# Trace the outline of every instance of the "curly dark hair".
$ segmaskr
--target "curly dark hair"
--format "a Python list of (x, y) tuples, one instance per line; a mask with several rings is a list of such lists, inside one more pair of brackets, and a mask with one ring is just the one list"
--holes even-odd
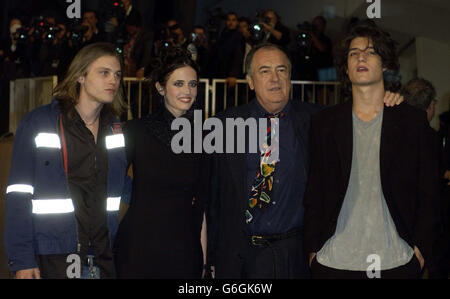
[(198, 77), (199, 72), (199, 68), (195, 61), (193, 61), (191, 54), (188, 50), (178, 47), (171, 47), (161, 52), (159, 56), (153, 59), (151, 63), (151, 68), (152, 70), (149, 77), (148, 76), (147, 81), (151, 86), (149, 87), (156, 89), (155, 84), (158, 83), (162, 86), (165, 86), (171, 74), (177, 69), (182, 67), (189, 66), (193, 68), (196, 72)]
[[(377, 26), (373, 20), (368, 19), (359, 22), (354, 26), (343, 40), (339, 44), (336, 49), (335, 63), (338, 77), (341, 82), (344, 96), (351, 96), (351, 87), (352, 85), (347, 75), (349, 47), (351, 43), (355, 38), (362, 37), (367, 37), (372, 41), (375, 51), (381, 58), (383, 68), (393, 71), (398, 71), (400, 67), (396, 50), (396, 43), (390, 36), (390, 34), (384, 31)], [(401, 83), (384, 80), (384, 86), (386, 90), (393, 91), (398, 91), (401, 87)]]

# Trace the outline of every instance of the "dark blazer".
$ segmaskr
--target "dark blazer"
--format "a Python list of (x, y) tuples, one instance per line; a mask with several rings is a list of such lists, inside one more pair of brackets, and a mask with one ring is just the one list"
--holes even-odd
[(216, 62), (216, 75), (220, 78), (234, 77), (238, 78), (242, 78), (242, 69), (244, 60), (245, 50), (245, 41), (243, 37), (237, 29), (233, 30), (225, 29), (222, 33), (217, 46), (216, 53), (217, 57)]
[[(429, 125), (424, 112), (405, 104), (392, 107), (385, 107), (382, 125), (380, 151), (380, 171), (382, 188), (386, 202), (400, 237), (412, 247), (417, 246), (426, 260), (430, 257), (431, 248), (437, 222), (438, 174), (437, 158), (433, 149), (431, 136), (428, 130)], [(353, 145), (352, 122), (352, 101), (323, 110), (313, 118), (311, 128), (311, 166), (304, 201), (305, 210), (304, 227), (305, 233), (304, 238), (305, 252), (310, 253), (319, 251), (327, 240), (334, 235), (338, 218), (348, 186), (351, 169)]]
[(136, 69), (144, 68), (150, 65), (152, 48), (153, 44), (153, 33), (145, 28), (142, 28), (138, 35), (132, 50), (131, 54), (131, 58), (135, 61), (136, 65)]
[(275, 26), (274, 29), (281, 32), (282, 34), (282, 36), (280, 40), (276, 39), (272, 34), (268, 39), (267, 42), (270, 43), (276, 44), (282, 47), (287, 48), (290, 42), (290, 29), (282, 24), (283, 23), (278, 22)]
[[(224, 154), (213, 154), (212, 180), (211, 185), (212, 192), (210, 205), (207, 217), (208, 221), (208, 259), (210, 264), (215, 265), (217, 278), (240, 278), (242, 265), (247, 251), (248, 241), (247, 225), (245, 219), (245, 212), (248, 202), (249, 189), (247, 191), (246, 162), (246, 154)], [(300, 171), (304, 171), (307, 175), (308, 155), (308, 137), (311, 115), (322, 108), (315, 105), (292, 100), (293, 121), (296, 135), (302, 147), (303, 154), (298, 159), (305, 159), (305, 169)], [(225, 123), (225, 118), (241, 118), (246, 119), (250, 117), (250, 104), (228, 109), (217, 117)], [(226, 142), (224, 142), (224, 150), (226, 147)], [(223, 136), (227, 136), (225, 131)]]

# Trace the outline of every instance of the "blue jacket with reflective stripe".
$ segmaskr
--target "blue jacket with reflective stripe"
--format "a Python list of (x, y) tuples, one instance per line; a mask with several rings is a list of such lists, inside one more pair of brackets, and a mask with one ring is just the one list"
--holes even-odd
[[(77, 224), (73, 211), (67, 211), (67, 201), (71, 205), (69, 189), (63, 163), (61, 137), (57, 135), (59, 126), (58, 122), (60, 111), (57, 107), (57, 103), (54, 99), (51, 104), (37, 108), (24, 117), (19, 124), (15, 137), (6, 200), (6, 213), (4, 242), (9, 261), (10, 270), (14, 272), (23, 269), (37, 268), (35, 256), (55, 254), (76, 253), (78, 241)], [(124, 143), (120, 142), (112, 145), (108, 152), (108, 163), (109, 167), (107, 193), (109, 198), (116, 198), (116, 203), (114, 207), (109, 206), (107, 220), (111, 244), (112, 244), (118, 227), (118, 212), (117, 198), (121, 198), (122, 202), (129, 203), (131, 195), (131, 182), (126, 173), (127, 164)], [(113, 135), (112, 126), (109, 126), (106, 138)], [(57, 204), (66, 200), (63, 209)], [(120, 141), (123, 135), (119, 136), (115, 139)], [(43, 135), (51, 138), (41, 138)], [(38, 134), (40, 138), (36, 141)]]

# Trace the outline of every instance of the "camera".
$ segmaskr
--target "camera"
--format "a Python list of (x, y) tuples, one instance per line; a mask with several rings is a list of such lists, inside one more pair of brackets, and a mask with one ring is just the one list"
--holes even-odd
[(115, 43), (117, 53), (122, 54), (123, 54), (123, 50), (125, 45), (129, 42), (129, 37), (125, 31), (123, 30), (119, 30), (116, 37)]
[(19, 27), (14, 34), (13, 39), (19, 43), (20, 44), (25, 44), (28, 40), (28, 33), (30, 30), (30, 28), (28, 27)]
[(123, 3), (119, 0), (115, 0), (110, 2), (112, 3), (108, 5), (108, 10), (107, 8), (108, 13), (107, 13), (110, 18), (113, 17), (120, 19), (124, 17), (125, 13), (124, 11), (124, 7)]
[(70, 36), (72, 41), (81, 41), (84, 35), (89, 29), (89, 27), (80, 25), (74, 25), (71, 29), (71, 34)]
[(73, 23), (68, 26), (68, 32), (69, 32), (68, 36), (68, 40), (72, 43), (72, 47), (77, 48), (81, 47), (81, 46), (83, 42), (83, 38), (85, 34), (89, 29), (89, 27), (81, 25), (80, 21), (74, 21)]
[(211, 44), (215, 44), (218, 42), (220, 33), (220, 29), (222, 22), (227, 18), (220, 7), (213, 10), (208, 10), (207, 12), (209, 16), (209, 17), (206, 23), (206, 27), (207, 35), (209, 36), (209, 40)]
[(311, 52), (312, 44), (311, 32), (313, 31), (313, 27), (311, 23), (310, 23), (306, 21), (305, 22), (297, 24), (297, 29), (298, 27), (299, 32), (296, 38), (296, 41), (299, 52), (302, 57), (306, 60), (310, 58), (309, 56)]
[(254, 22), (250, 24), (249, 28), (250, 34), (250, 39), (252, 43), (256, 45), (257, 44), (262, 43), (266, 35), (263, 25), (260, 24), (263, 23), (270, 23), (270, 19), (268, 18), (263, 17), (263, 16), (260, 12), (256, 12), (256, 17)]
[(47, 35), (46, 35), (52, 25), (49, 24), (45, 22), (45, 20), (44, 16), (40, 16), (32, 19), (31, 24), (28, 30), (32, 30), (32, 35), (36, 41), (37, 40), (46, 39)]
[(198, 36), (196, 33), (191, 33), (191, 40), (193, 43), (197, 42), (199, 37)]
[(51, 41), (53, 41), (55, 38), (57, 33), (61, 31), (61, 29), (60, 28), (56, 26), (55, 27), (51, 26), (53, 27), (49, 27), (46, 33), (45, 39)]

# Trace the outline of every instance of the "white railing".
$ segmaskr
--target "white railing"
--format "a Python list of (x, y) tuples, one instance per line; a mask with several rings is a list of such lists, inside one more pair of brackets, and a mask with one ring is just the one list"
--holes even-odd
[[(131, 91), (133, 83), (138, 85), (138, 117), (140, 118), (151, 111), (146, 111), (143, 115), (142, 107), (143, 83), (146, 79), (140, 79), (133, 77), (124, 77), (124, 91), (126, 95), (127, 107), (127, 119), (129, 120), (133, 119), (131, 107)], [(205, 98), (204, 113), (205, 113), (204, 117), (207, 118), (209, 115), (209, 102), (210, 96), (209, 92), (210, 88), (210, 84), (208, 79), (199, 79), (199, 86), (204, 88), (205, 92)], [(152, 100), (150, 95), (150, 101)]]
[[(291, 81), (293, 87), (297, 85), (301, 85), (301, 95), (300, 100), (305, 102), (305, 87), (312, 86), (312, 95), (311, 99), (310, 99), (312, 103), (318, 103), (319, 101), (324, 105), (330, 105), (334, 104), (334, 105), (339, 103), (339, 82), (335, 82), (313, 81), (300, 81), (295, 80)], [(334, 95), (333, 96), (334, 100), (331, 104), (327, 96), (327, 91), (329, 86), (333, 87), (333, 91)], [(322, 87), (318, 92), (323, 93), (323, 98), (317, 98), (317, 86)], [(291, 88), (291, 98), (294, 98), (294, 89), (295, 88)]]
[[(10, 82), (10, 132), (15, 133), (20, 119), (36, 107), (50, 103), (52, 98), (52, 93), (57, 84), (57, 76), (51, 77), (44, 77), (21, 79)], [(251, 93), (246, 80), (242, 79), (238, 79), (234, 88), (229, 89), (225, 79), (199, 79), (199, 89), (203, 91), (204, 99), (197, 100), (204, 100), (204, 119), (216, 115), (218, 110), (217, 101), (223, 85), (223, 98), (221, 94), (219, 99), (223, 99), (223, 107), (219, 107), (225, 109), (230, 106), (237, 106), (241, 104), (249, 102)], [(291, 98), (326, 105), (333, 105), (339, 103), (339, 82), (298, 81), (292, 80)], [(133, 118), (131, 107), (132, 105), (131, 99), (133, 85), (137, 85), (137, 112), (139, 118), (152, 111), (142, 111), (143, 85), (144, 79), (140, 79), (132, 77), (126, 77), (124, 80), (124, 91), (127, 103), (127, 119), (129, 120)], [(153, 103), (149, 93), (150, 105)], [(232, 105), (228, 105), (229, 100), (233, 101)], [(233, 95), (229, 96), (230, 89)]]
[[(207, 116), (213, 116), (216, 114), (217, 102), (217, 94), (218, 90), (217, 85), (220, 83), (224, 85), (223, 88), (223, 109), (225, 110), (228, 106), (227, 107), (228, 93), (228, 89), (226, 81), (226, 79), (212, 79), (211, 91), (212, 95), (212, 114)], [(246, 89), (246, 103), (248, 103), (248, 98), (249, 90), (247, 82), (245, 79), (238, 79), (234, 88), (234, 106), (238, 106), (238, 102), (239, 98), (238, 99), (239, 91), (239, 86), (243, 84)]]
[(142, 85), (145, 79), (144, 78), (140, 79), (133, 77), (125, 77), (124, 80), (124, 88), (125, 88), (124, 92), (126, 93), (127, 107), (127, 119), (130, 120), (133, 118), (131, 108), (131, 88), (132, 84), (138, 84), (138, 114), (140, 118), (142, 115)]
[(210, 105), (209, 106), (210, 96), (210, 91), (211, 89), (209, 79), (201, 79), (198, 81), (202, 84), (200, 86), (204, 85), (204, 102), (204, 115), (205, 119), (209, 117)]
[[(299, 99), (302, 101), (308, 101), (314, 103), (319, 103), (323, 105), (333, 105), (339, 103), (339, 82), (305, 81), (292, 80), (291, 82), (292, 86), (290, 93), (292, 99)], [(228, 94), (230, 90), (228, 87), (226, 79), (211, 79), (212, 84), (211, 85), (209, 79), (199, 79), (200, 83), (199, 87), (204, 89), (204, 115), (205, 119), (215, 115), (218, 109), (217, 104), (218, 95), (223, 87), (223, 107), (224, 111), (229, 106), (228, 103), (229, 99)], [(237, 79), (235, 86), (231, 90), (234, 94), (231, 98), (234, 106), (239, 106), (239, 92), (241, 88), (245, 90), (244, 99), (241, 103), (248, 103), (249, 101), (250, 90), (245, 79)], [(130, 84), (133, 82), (143, 82), (135, 78), (126, 78), (124, 79), (126, 87), (128, 102), (128, 119), (132, 119), (130, 100)], [(142, 115), (141, 110), (142, 88), (140, 84), (138, 107), (138, 112), (140, 118)], [(295, 93), (295, 86), (300, 86), (301, 90), (300, 96)]]
[[(334, 105), (339, 103), (339, 82), (308, 81), (300, 81), (294, 80), (291, 81), (292, 87), (290, 91), (291, 99), (299, 99), (302, 101), (308, 101), (314, 103), (319, 103), (323, 105)], [(212, 101), (212, 114), (209, 116), (214, 116), (216, 113), (218, 93), (220, 88), (218, 86), (219, 84), (223, 84), (223, 109), (227, 109), (228, 95), (229, 90), (227, 86), (226, 79), (213, 79), (211, 87)], [(245, 96), (245, 103), (249, 103), (249, 88), (246, 80), (242, 79), (238, 79), (234, 88), (234, 106), (238, 106), (239, 100), (239, 89), (243, 84), (246, 91)], [(301, 87), (301, 97), (294, 93), (297, 85)], [(331, 101), (329, 96), (333, 96)], [(331, 87), (332, 91), (328, 91)]]

